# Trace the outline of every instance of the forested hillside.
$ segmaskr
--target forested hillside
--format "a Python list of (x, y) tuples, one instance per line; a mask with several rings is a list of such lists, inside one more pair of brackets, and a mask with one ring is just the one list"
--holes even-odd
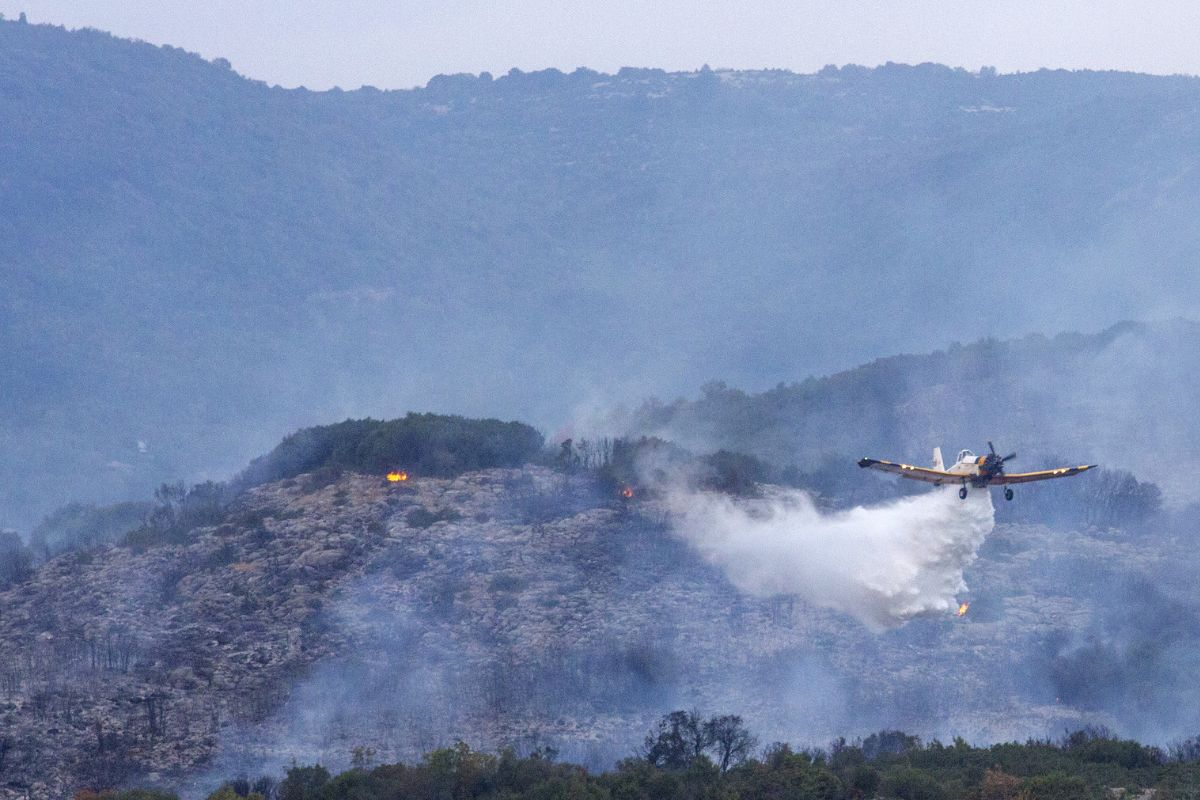
[(417, 91), (287, 91), (245, 79), (223, 63), (90, 31), (6, 22), (0, 24), (0, 372), (5, 378), (0, 410), (0, 525), (29, 526), (61, 501), (139, 497), (163, 479), (227, 477), (289, 429), (346, 416), (391, 416), (411, 408), (520, 417), (550, 427), (583, 407), (689, 392), (711, 377), (752, 388), (833, 371), (887, 353), (928, 350), (988, 334), (1099, 329), (1120, 319), (1192, 312), (1199, 277), (1192, 223), (1200, 210), (1200, 80), (1107, 73), (974, 74), (933, 65), (827, 69), (819, 73), (622, 70), (438, 77)]
[[(888, 357), (834, 375), (787, 384), (761, 393), (745, 392), (717, 382), (706, 385), (697, 399), (647, 403), (612, 424), (635, 434), (661, 436), (698, 451), (725, 449), (750, 454), (778, 465), (794, 465), (802, 472), (820, 473), (844, 491), (848, 483), (873, 481), (852, 464), (863, 454), (928, 465), (933, 447), (940, 446), (948, 463), (961, 447), (985, 453), (989, 439), (1006, 452), (1019, 452), (1009, 471), (1098, 462), (1159, 483), (1171, 504), (1183, 505), (1200, 499), (1190, 474), (1200, 451), (1200, 432), (1191, 410), (1200, 391), (1200, 324), (1178, 321), (1154, 324), (1119, 324), (1097, 335), (1032, 336), (1013, 340), (986, 339), (928, 354)], [(1023, 493), (1061, 497), (1079, 484), (1026, 487)]]

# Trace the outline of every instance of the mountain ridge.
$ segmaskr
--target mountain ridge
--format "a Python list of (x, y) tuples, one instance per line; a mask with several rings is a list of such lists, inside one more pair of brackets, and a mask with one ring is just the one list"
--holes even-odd
[[(331, 418), (392, 416), (411, 408), (525, 419), (552, 430), (583, 407), (680, 394), (715, 376), (750, 387), (831, 371), (889, 352), (931, 350), (964, 335), (1103, 327), (1120, 319), (1194, 313), (1196, 248), (1189, 227), (1200, 207), (1194, 156), (1200, 137), (1200, 84), (1194, 79), (1088, 73), (973, 74), (930, 65), (832, 69), (812, 75), (657, 71), (512, 73), (495, 79), (446, 76), (418, 90), (329, 92), (272, 89), (191, 55), (95, 33), (0, 23), (0, 199), (4, 200), (0, 364), (7, 378), (0, 428), (9, 455), (0, 475), (1, 524), (27, 528), (56, 504), (66, 463), (88, 480), (68, 482), (77, 500), (102, 501), (142, 496), (163, 480), (225, 478), (288, 431)], [(1047, 298), (1076, 297), (1067, 309)]]

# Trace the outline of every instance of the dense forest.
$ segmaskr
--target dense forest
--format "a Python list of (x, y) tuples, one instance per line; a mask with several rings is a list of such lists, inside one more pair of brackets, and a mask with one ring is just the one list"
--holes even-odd
[[(615, 403), (690, 393), (713, 377), (754, 390), (836, 371), (884, 354), (927, 351), (983, 336), (1098, 329), (1122, 319), (1192, 313), (1198, 277), (1192, 224), (1200, 208), (1200, 181), (1193, 164), (1200, 131), (1200, 80), (1058, 70), (1006, 76), (931, 65), (828, 68), (817, 73), (635, 70), (439, 76), (415, 91), (286, 91), (241, 77), (225, 62), (103, 34), (7, 21), (0, 24), (0, 273), (0, 372), (5, 378), (0, 413), (0, 526), (28, 530), (58, 504), (140, 498), (164, 481), (225, 480), (289, 431), (326, 420), (397, 415), (411, 408), (525, 419), (553, 434), (563, 421)], [(1052, 380), (1045, 392), (1074, 393)]]
[[(351, 769), (335, 775), (321, 765), (294, 766), (283, 776), (233, 777), (208, 795), (208, 800), (488, 800), (501, 798), (539, 800), (693, 800), (700, 798), (767, 800), (1115, 800), (1151, 797), (1160, 800), (1187, 800), (1200, 794), (1200, 744), (1192, 738), (1166, 750), (1121, 739), (1102, 729), (1089, 728), (1067, 733), (1061, 739), (973, 746), (958, 737), (947, 745), (888, 729), (852, 742), (840, 738), (825, 748), (797, 748), (778, 742), (762, 747), (737, 715), (704, 718), (695, 711), (677, 711), (663, 717), (637, 754), (621, 761), (615, 769), (597, 774), (577, 765), (557, 761), (553, 748), (540, 747), (523, 757), (508, 749), (495, 754), (475, 751), (464, 744), (432, 751), (416, 764), (378, 764), (371, 750), (356, 748)], [(75, 800), (169, 800), (175, 796), (166, 791), (133, 789), (121, 792), (80, 790)]]

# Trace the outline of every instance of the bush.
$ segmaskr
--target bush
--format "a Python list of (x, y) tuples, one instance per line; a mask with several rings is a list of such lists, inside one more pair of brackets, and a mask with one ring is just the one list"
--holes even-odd
[(529, 581), (523, 577), (514, 575), (498, 574), (489, 581), (489, 588), (491, 592), (506, 593), (514, 593), (523, 591), (528, 585)]
[(288, 770), (286, 777), (279, 785), (278, 794), (279, 800), (321, 800), (323, 787), (330, 781), (331, 777), (329, 771), (319, 764), (314, 766), (293, 767)]
[(979, 791), (979, 800), (1016, 800), (1020, 794), (1021, 780), (1015, 777), (997, 769), (986, 769)]
[(113, 800), (178, 800), (178, 796), (173, 793), (165, 791), (152, 789), (135, 788), (122, 791), (115, 794)]
[[(859, 796), (870, 798), (875, 796), (882, 781), (881, 777), (877, 770), (864, 764), (854, 767), (851, 773), (849, 784), (854, 793)], [(988, 798), (988, 800), (1007, 800), (1007, 798)]]
[(909, 767), (902, 767), (887, 774), (885, 781), (885, 794), (905, 800), (942, 800), (944, 794), (936, 779), (926, 771)]
[(406, 523), (411, 527), (425, 529), (440, 521), (454, 521), (461, 518), (461, 514), (453, 509), (444, 509), (434, 512), (419, 506), (406, 515)]
[(243, 780), (239, 780), (231, 783), (226, 783), (207, 797), (207, 800), (267, 800), (262, 794), (251, 791), (248, 782)]
[(1022, 795), (1027, 800), (1092, 800), (1092, 794), (1082, 778), (1061, 773), (1053, 773), (1045, 775), (1037, 776), (1027, 780), (1024, 785)]
[(1106, 736), (1092, 738), (1076, 746), (1069, 748), (1070, 752), (1086, 762), (1104, 764), (1115, 764), (1127, 769), (1135, 769), (1149, 767), (1162, 763), (1163, 757), (1160, 751), (1131, 740), (1122, 740)]

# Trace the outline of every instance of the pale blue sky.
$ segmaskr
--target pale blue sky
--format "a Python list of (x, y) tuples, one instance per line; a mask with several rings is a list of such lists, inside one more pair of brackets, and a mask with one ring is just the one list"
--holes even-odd
[(226, 56), (240, 73), (285, 86), (403, 88), (421, 84), (437, 73), (576, 68), (581, 65), (608, 72), (625, 65), (691, 69), (701, 66), (749, 68), (778, 67), (810, 72), (826, 64), (935, 61), (974, 69), (987, 64), (1008, 72), (1048, 67), (1115, 69), (1160, 73), (1200, 74), (1200, 2), (1085, 0), (918, 0), (883, 2), (857, 0), (658, 2), (551, 0), (413, 0), (401, 3), (378, 0), (206, 0), (200, 3), (153, 0), (0, 0), (0, 11), (10, 18), (25, 10), (31, 21), (100, 28), (121, 36), (177, 45), (211, 58)]

